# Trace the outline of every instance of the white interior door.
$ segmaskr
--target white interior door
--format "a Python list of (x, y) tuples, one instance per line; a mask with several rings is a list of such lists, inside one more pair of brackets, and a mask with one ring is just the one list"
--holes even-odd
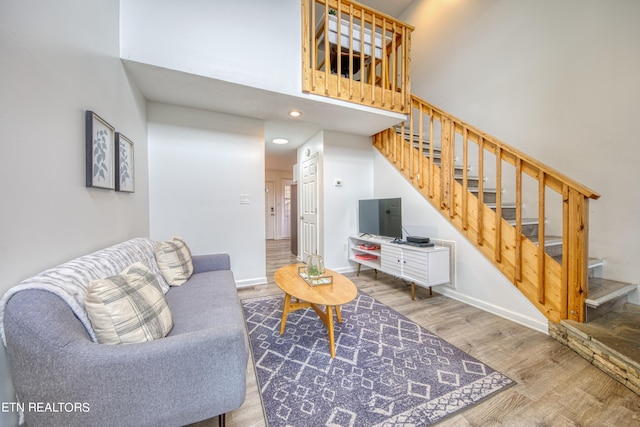
[(265, 221), (266, 239), (274, 239), (276, 219), (275, 202), (275, 186), (273, 181), (265, 181)]
[(301, 228), (300, 233), (302, 241), (302, 259), (306, 260), (310, 254), (318, 254), (318, 235), (319, 233), (317, 220), (318, 218), (318, 165), (317, 154), (302, 162), (302, 180), (301, 203)]

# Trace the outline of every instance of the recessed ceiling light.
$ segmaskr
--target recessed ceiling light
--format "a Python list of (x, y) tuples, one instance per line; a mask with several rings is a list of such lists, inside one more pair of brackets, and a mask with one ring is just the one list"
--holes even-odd
[(290, 116), (293, 117), (300, 117), (302, 113), (300, 111), (296, 110), (291, 110), (289, 113)]
[(274, 138), (272, 141), (273, 143), (278, 144), (286, 144), (290, 141), (288, 139), (284, 138)]

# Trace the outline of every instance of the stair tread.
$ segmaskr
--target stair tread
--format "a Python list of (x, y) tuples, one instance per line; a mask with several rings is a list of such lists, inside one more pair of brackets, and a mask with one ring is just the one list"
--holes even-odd
[[(545, 236), (545, 247), (559, 245), (561, 245), (563, 240), (561, 236)], [(538, 242), (538, 236), (533, 236), (529, 238), (530, 240), (537, 244)]]
[(583, 338), (587, 338), (611, 350), (616, 356), (634, 366), (637, 371), (640, 370), (640, 306), (628, 303), (588, 323), (581, 323), (567, 320), (561, 322), (569, 330), (580, 334)]
[(600, 278), (589, 278), (588, 298), (585, 300), (585, 304), (590, 307), (595, 308), (607, 302), (625, 295), (635, 290), (638, 286), (633, 284), (606, 279)]
[[(522, 224), (525, 225), (538, 224), (538, 218), (523, 218), (522, 220)], [(514, 226), (515, 226), (516, 222), (516, 220), (514, 219), (512, 220), (507, 220), (507, 222)]]

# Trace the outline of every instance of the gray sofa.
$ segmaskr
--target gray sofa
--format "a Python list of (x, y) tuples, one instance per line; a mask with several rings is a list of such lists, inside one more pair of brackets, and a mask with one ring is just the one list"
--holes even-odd
[(194, 272), (188, 282), (179, 287), (162, 286), (173, 317), (173, 328), (166, 337), (143, 343), (112, 345), (98, 344), (83, 309), (83, 289), (89, 281), (117, 274), (133, 262), (141, 261), (159, 274), (153, 253), (156, 243), (148, 239), (138, 238), (89, 254), (36, 275), (8, 291), (0, 301), (0, 313), (3, 317), (2, 334), (6, 347), (12, 380), (28, 426), (179, 426), (218, 416), (224, 421), (224, 413), (239, 407), (244, 402), (248, 347), (244, 322), (228, 254), (193, 256)]

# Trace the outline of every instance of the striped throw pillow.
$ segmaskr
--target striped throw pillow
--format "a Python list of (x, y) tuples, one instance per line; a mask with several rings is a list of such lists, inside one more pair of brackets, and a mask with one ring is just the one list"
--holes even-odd
[(190, 278), (193, 273), (193, 265), (190, 250), (183, 240), (177, 237), (173, 237), (172, 240), (161, 242), (156, 246), (155, 255), (157, 264), (164, 278), (169, 285), (174, 286), (179, 286), (183, 284)]
[(126, 268), (121, 274), (90, 282), (87, 288), (85, 307), (87, 314), (94, 329), (98, 342), (104, 344), (120, 344), (145, 342), (164, 337), (168, 334), (173, 326), (173, 320), (171, 312), (155, 275), (143, 264), (138, 262)]

